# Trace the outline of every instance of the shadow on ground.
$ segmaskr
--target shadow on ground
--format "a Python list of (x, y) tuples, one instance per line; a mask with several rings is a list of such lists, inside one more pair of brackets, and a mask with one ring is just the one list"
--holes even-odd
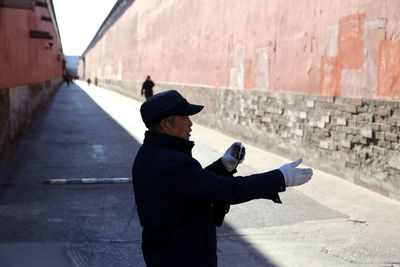
[[(134, 202), (132, 184), (43, 185), (41, 182), (47, 179), (72, 178), (109, 178), (130, 177), (132, 163), (140, 144), (106, 113), (80, 88), (75, 83), (68, 86), (64, 83), (50, 102), (41, 113), (8, 161), (0, 170), (0, 256), (3, 266), (144, 266), (140, 248), (141, 231)], [(227, 237), (218, 237), (223, 249), (218, 250), (220, 266), (273, 266), (270, 261), (243, 239), (237, 236), (231, 240)], [(230, 233), (235, 233), (234, 229), (224, 225)]]

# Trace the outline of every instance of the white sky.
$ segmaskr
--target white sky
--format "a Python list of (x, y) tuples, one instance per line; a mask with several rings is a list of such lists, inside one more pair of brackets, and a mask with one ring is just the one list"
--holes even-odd
[(103, 22), (113, 7), (117, 0), (53, 0), (54, 7), (62, 44), (64, 54), (69, 55), (80, 56), (86, 49)]

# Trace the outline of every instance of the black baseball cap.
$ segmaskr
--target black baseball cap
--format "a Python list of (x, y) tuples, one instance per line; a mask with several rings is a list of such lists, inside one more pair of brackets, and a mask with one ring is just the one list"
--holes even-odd
[(141, 106), (140, 110), (143, 121), (148, 128), (159, 122), (164, 119), (172, 115), (176, 115), (187, 116), (197, 114), (205, 107), (201, 105), (190, 104), (178, 91), (174, 90), (168, 90), (157, 94), (151, 97), (145, 102)]

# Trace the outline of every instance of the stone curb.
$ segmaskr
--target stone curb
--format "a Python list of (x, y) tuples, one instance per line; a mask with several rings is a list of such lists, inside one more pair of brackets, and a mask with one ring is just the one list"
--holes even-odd
[(81, 178), (77, 179), (74, 178), (70, 179), (48, 179), (42, 182), (42, 184), (111, 184), (118, 183), (116, 184), (125, 183), (132, 183), (132, 178)]

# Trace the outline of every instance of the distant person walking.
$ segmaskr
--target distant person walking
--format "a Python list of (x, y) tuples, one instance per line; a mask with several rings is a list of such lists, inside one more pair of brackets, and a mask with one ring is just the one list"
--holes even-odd
[(97, 88), (98, 82), (98, 77), (96, 75), (95, 80), (95, 85)]
[(89, 77), (87, 80), (88, 86), (90, 86), (91, 80)]
[(147, 76), (146, 80), (145, 81), (142, 86), (141, 93), (142, 96), (144, 94), (146, 98), (146, 100), (152, 96), (153, 96), (153, 89), (154, 85), (155, 85), (153, 81), (152, 81), (150, 76)]
[(68, 75), (64, 75), (64, 78), (67, 83), (68, 87), (70, 85), (71, 79), (70, 81), (70, 76)]

